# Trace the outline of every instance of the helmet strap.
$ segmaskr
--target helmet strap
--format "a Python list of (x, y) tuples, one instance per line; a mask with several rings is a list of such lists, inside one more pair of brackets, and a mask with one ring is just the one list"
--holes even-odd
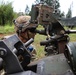
[(27, 37), (24, 37), (24, 36), (20, 34), (23, 33), (19, 30), (17, 33), (18, 35), (19, 36), (24, 40), (28, 41), (30, 39), (29, 34), (28, 30), (27, 33), (26, 31)]
[(18, 33), (18, 37), (19, 36), (23, 39), (21, 40), (26, 40), (27, 42), (28, 38), (27, 38), (20, 34), (22, 33), (18, 31), (17, 35)]
[(28, 41), (30, 39), (28, 31), (27, 32)]

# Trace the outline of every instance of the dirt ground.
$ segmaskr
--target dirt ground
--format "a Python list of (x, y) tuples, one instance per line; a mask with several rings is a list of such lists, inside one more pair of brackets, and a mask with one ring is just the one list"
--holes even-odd
[(3, 39), (5, 37), (3, 36), (8, 36), (13, 34), (15, 33), (5, 34), (1, 34), (0, 32), (0, 39)]
[(4, 34), (0, 34), (0, 39), (4, 37), (6, 35)]

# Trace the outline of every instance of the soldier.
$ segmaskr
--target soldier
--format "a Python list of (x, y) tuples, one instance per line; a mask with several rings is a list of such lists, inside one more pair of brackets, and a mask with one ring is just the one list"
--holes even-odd
[(32, 17), (28, 16), (19, 16), (15, 21), (14, 19), (15, 29), (17, 34), (23, 43), (27, 42), (30, 38), (34, 38), (36, 33), (34, 32), (37, 26), (38, 25), (30, 24), (30, 18)]
[(36, 24), (30, 24), (30, 21), (31, 17), (29, 16), (19, 16), (15, 21), (14, 19), (15, 29), (17, 34), (20, 39), (23, 43), (26, 43), (29, 39), (33, 38), (34, 40), (35, 34), (36, 36), (35, 30), (37, 26)]
[[(38, 25), (32, 24), (30, 22), (31, 17), (29, 16), (19, 16), (15, 21), (14, 19), (15, 29), (15, 30), (18, 36), (23, 43), (26, 43), (29, 39), (33, 38), (34, 40), (35, 34), (36, 36), (35, 30), (37, 26)], [(30, 53), (33, 57), (33, 55), (36, 56), (36, 51), (33, 47), (32, 45), (30, 46), (29, 46), (27, 50), (30, 50)], [(29, 49), (34, 49), (32, 51)], [(26, 60), (27, 60), (27, 59), (26, 58)], [(24, 65), (23, 64), (23, 66), (24, 66)]]

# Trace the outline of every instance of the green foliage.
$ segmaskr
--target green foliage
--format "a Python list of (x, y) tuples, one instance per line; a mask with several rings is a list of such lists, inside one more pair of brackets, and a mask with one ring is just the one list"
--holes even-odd
[(68, 35), (70, 36), (70, 41), (75, 42), (76, 42), (76, 34), (72, 34)]
[(71, 18), (72, 17), (72, 13), (73, 3), (71, 3), (67, 13), (66, 16), (66, 18)]
[(53, 6), (56, 10), (57, 9), (60, 7), (59, 0), (45, 0), (45, 1), (49, 6)]
[(61, 10), (59, 9), (60, 5), (59, 0), (37, 0), (34, 2), (39, 3), (42, 1), (46, 4), (53, 7), (54, 11), (53, 14), (54, 12), (56, 16), (59, 17), (64, 17), (64, 12), (61, 13)]
[(30, 11), (29, 8), (28, 4), (27, 6), (26, 4), (25, 14), (28, 15)]
[(35, 46), (37, 53), (37, 58), (42, 58), (43, 57), (45, 53), (44, 50), (44, 46), (40, 46), (40, 42), (45, 40), (46, 36), (37, 34), (35, 37), (35, 39), (33, 45)]
[(12, 19), (16, 19), (19, 15), (18, 13), (14, 12), (13, 11), (14, 18)]
[(60, 17), (64, 18), (65, 17), (65, 13), (63, 11), (61, 14), (60, 12)]
[[(40, 46), (40, 42), (46, 40), (46, 36), (38, 34), (35, 36), (35, 37), (33, 45), (35, 46), (37, 53), (37, 57), (38, 59), (44, 57), (45, 56), (44, 53), (45, 55), (44, 46)], [(15, 33), (14, 29), (14, 25), (10, 26), (11, 25), (6, 25), (4, 26), (0, 26), (0, 34), (6, 34), (6, 35), (10, 34)], [(68, 35), (70, 36), (70, 41), (76, 41), (76, 40), (75, 36), (76, 38), (76, 34), (72, 34)], [(42, 30), (43, 28), (43, 27), (39, 25), (38, 28), (38, 29)], [(74, 29), (76, 29), (75, 27)], [(67, 29), (67, 28), (66, 27), (66, 29)]]
[[(35, 37), (35, 39), (33, 45), (35, 45), (37, 52), (37, 58), (42, 58), (43, 57), (45, 53), (44, 50), (44, 46), (40, 46), (40, 42), (44, 40), (45, 40), (46, 36), (37, 34)], [(0, 34), (6, 34), (6, 35), (10, 34), (15, 33), (14, 29), (14, 25), (10, 26), (11, 25), (6, 25), (4, 26), (0, 26)], [(44, 28), (41, 26), (39, 26), (38, 29), (40, 29), (40, 30)], [(1, 38), (1, 37), (0, 36), (0, 38)]]
[[(37, 54), (37, 58), (41, 58), (45, 56), (44, 46), (40, 46), (40, 42), (46, 40), (46, 36), (44, 35), (36, 34), (35, 37), (33, 45), (36, 47)], [(43, 30), (43, 26), (39, 25), (37, 29), (39, 30)]]
[(35, 0), (35, 3), (38, 3), (36, 4), (40, 3), (41, 0)]
[(51, 6), (55, 6), (55, 7), (57, 10), (60, 6), (59, 0), (37, 0), (34, 2), (39, 3), (42, 1), (48, 5)]
[(69, 8), (67, 14), (66, 13), (66, 18), (71, 18), (72, 16), (72, 12), (71, 8)]
[(11, 25), (7, 25), (3, 26), (0, 26), (0, 34), (7, 34), (14, 33), (15, 32), (14, 28), (14, 25), (10, 26)]
[(11, 26), (12, 22), (12, 21), (14, 17), (12, 5), (12, 3), (2, 3), (0, 6), (0, 25), (4, 25), (10, 23)]

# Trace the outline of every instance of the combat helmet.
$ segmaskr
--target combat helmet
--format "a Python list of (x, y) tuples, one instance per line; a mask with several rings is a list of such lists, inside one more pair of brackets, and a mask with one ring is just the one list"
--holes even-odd
[(36, 28), (38, 26), (35, 24), (30, 23), (30, 21), (31, 17), (29, 16), (20, 16), (15, 20), (13, 21), (15, 25), (15, 28), (16, 32), (23, 32), (27, 29), (32, 28)]

